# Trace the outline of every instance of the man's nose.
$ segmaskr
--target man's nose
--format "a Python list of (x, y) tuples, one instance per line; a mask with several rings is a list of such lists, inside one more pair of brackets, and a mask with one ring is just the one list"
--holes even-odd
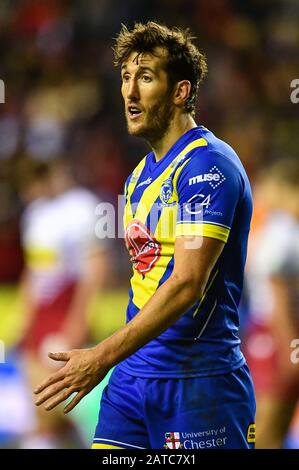
[(129, 82), (128, 86), (127, 97), (130, 100), (134, 100), (139, 99), (139, 93), (138, 84), (136, 79), (131, 79)]

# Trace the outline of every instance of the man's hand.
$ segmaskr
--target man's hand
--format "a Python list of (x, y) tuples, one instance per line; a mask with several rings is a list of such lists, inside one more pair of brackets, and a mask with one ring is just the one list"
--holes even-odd
[(77, 349), (65, 352), (49, 353), (50, 359), (67, 362), (60, 370), (53, 374), (36, 388), (33, 392), (39, 396), (35, 404), (38, 406), (49, 400), (44, 409), (51, 410), (59, 404), (70, 397), (74, 392), (78, 393), (64, 409), (64, 413), (68, 413), (80, 402), (82, 398), (90, 392), (97, 384), (101, 382), (108, 372), (109, 368), (103, 365), (99, 359), (94, 348), (88, 349)]

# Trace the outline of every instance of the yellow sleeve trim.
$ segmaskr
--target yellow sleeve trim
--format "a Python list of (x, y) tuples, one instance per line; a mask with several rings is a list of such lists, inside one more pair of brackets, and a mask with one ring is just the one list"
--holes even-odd
[(91, 449), (124, 449), (124, 448), (111, 445), (103, 444), (94, 443), (93, 445), (92, 443)]
[(213, 238), (217, 239), (225, 243), (227, 242), (230, 231), (230, 229), (222, 226), (206, 223), (178, 223), (176, 226), (176, 236), (201, 236)]

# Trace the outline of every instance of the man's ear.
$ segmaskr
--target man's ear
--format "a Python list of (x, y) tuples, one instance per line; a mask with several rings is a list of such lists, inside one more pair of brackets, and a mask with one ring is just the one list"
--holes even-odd
[(174, 92), (174, 104), (181, 107), (184, 106), (184, 105), (186, 101), (189, 97), (191, 92), (191, 85), (190, 81), (186, 80), (182, 80), (176, 84)]

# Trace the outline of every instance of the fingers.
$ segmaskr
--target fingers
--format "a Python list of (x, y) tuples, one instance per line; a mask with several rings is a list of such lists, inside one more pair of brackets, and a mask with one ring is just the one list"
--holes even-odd
[(70, 359), (70, 355), (69, 352), (49, 352), (48, 356), (52, 359), (58, 361), (68, 361)]
[(60, 370), (52, 375), (38, 386), (34, 389), (34, 393), (37, 394), (41, 392), (49, 386), (54, 384), (64, 379), (65, 378), (65, 374), (63, 369)]
[(49, 411), (56, 407), (59, 404), (71, 396), (75, 391), (72, 387), (70, 388), (65, 390), (64, 392), (60, 393), (52, 400), (45, 406), (45, 410)]
[(77, 393), (77, 394), (71, 401), (64, 409), (64, 413), (67, 413), (71, 411), (81, 400), (88, 392), (83, 390)]
[[(61, 369), (61, 370), (52, 375), (38, 386), (34, 389), (34, 393), (37, 394), (41, 392), (46, 388), (51, 385), (65, 378), (64, 377), (63, 369)], [(68, 361), (70, 358), (70, 352), (51, 352), (47, 355), (52, 359), (58, 361)]]
[(35, 405), (39, 406), (49, 399), (56, 395), (58, 393), (65, 388), (67, 388), (67, 386), (64, 381), (59, 381), (58, 384), (51, 387), (43, 394), (36, 400)]

